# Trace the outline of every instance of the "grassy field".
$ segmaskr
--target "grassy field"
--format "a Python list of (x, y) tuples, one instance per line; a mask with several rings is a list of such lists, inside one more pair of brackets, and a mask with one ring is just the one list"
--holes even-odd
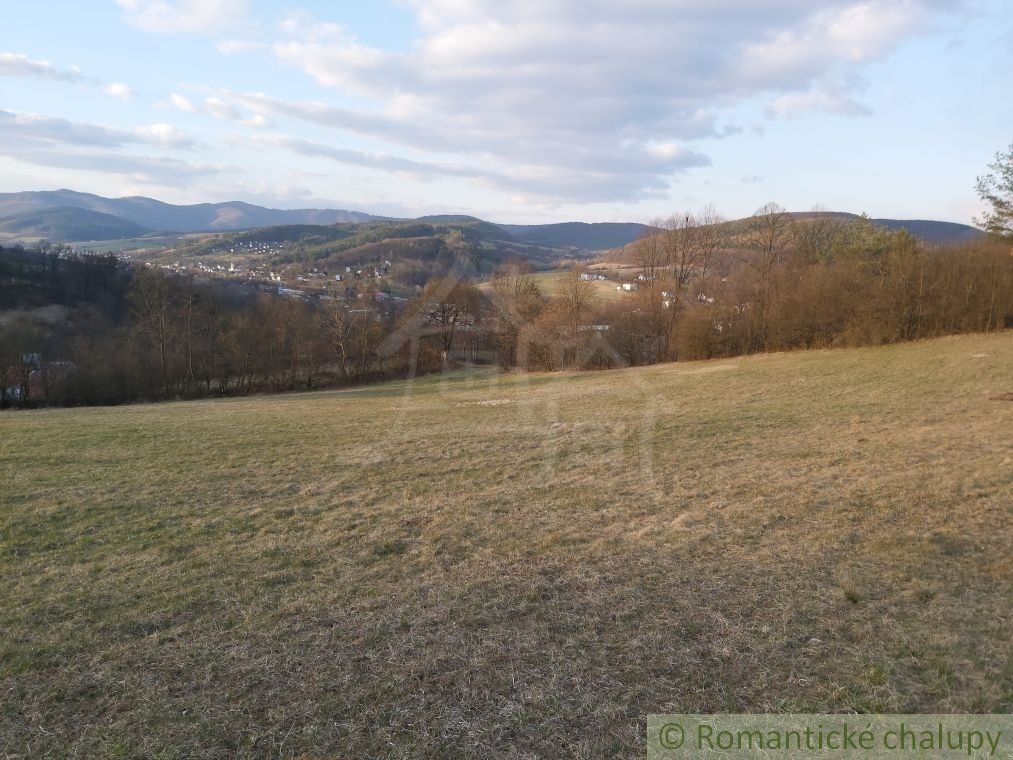
[[(543, 295), (553, 297), (558, 295), (563, 281), (570, 274), (568, 270), (551, 270), (532, 273), (530, 277), (538, 287)], [(616, 290), (618, 282), (612, 281), (590, 281), (588, 283), (596, 299), (602, 302), (615, 301), (629, 295)], [(481, 289), (488, 291), (492, 288), (491, 282), (486, 282), (479, 285)]]
[(993, 712), (1013, 710), (1013, 531), (1013, 402), (999, 398), (1013, 390), (1013, 331), (872, 349), (782, 354), (592, 374), (499, 375), (483, 370), (349, 391), (130, 407), (9, 413), (0, 416), (0, 572), (0, 749), (8, 755), (100, 757), (642, 757), (644, 716), (651, 711)]
[(87, 241), (76, 244), (92, 252), (101, 254), (110, 253), (119, 253), (133, 251), (147, 251), (177, 244), (194, 235), (175, 234), (162, 236), (151, 236), (139, 238), (111, 240), (107, 241)]
[[(564, 279), (570, 275), (569, 271), (563, 270), (556, 270), (545, 272), (538, 272), (530, 275), (544, 295), (555, 296), (559, 294), (560, 287)], [(602, 301), (613, 301), (621, 299), (625, 294), (616, 290), (617, 283), (613, 281), (589, 281), (589, 285), (596, 298)]]

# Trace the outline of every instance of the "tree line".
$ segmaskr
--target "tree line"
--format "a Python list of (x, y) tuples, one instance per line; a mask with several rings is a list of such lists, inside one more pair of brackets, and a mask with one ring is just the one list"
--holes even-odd
[(796, 349), (873, 345), (965, 332), (985, 332), (1013, 326), (1013, 249), (1003, 232), (960, 246), (931, 246), (909, 235), (819, 212), (796, 216), (771, 203), (743, 222), (726, 223), (713, 210), (673, 216), (624, 251), (612, 274), (631, 280), (631, 291), (611, 300), (597, 299), (589, 273), (577, 266), (567, 272), (551, 295), (544, 294), (524, 262), (504, 264), (487, 283), (468, 280), (473, 252), (464, 251), (457, 272), (430, 280), (417, 298), (400, 302), (363, 289), (349, 297), (295, 298), (231, 281), (201, 280), (100, 255), (78, 254), (56, 248), (0, 248), (0, 367), (7, 368), (0, 404), (104, 404), (332, 387), (441, 371), (465, 362), (483, 362), (520, 370), (598, 369)]
[[(0, 364), (6, 371), (2, 402), (8, 404), (113, 404), (136, 401), (282, 391), (356, 383), (393, 377), (406, 372), (406, 362), (380, 352), (380, 343), (393, 329), (394, 315), (366, 296), (348, 302), (293, 298), (229, 281), (197, 278), (124, 262), (114, 257), (15, 247), (0, 249)], [(72, 367), (55, 388), (51, 382), (33, 383), (30, 379), (54, 374), (52, 358), (62, 367)]]
[(611, 303), (595, 302), (591, 284), (576, 269), (565, 280), (554, 299), (542, 298), (531, 277), (515, 269), (502, 270), (494, 280), (495, 335), (500, 365), (537, 370), (608, 368), (796, 349), (874, 345), (954, 333), (991, 331), (1013, 325), (1013, 260), (1009, 246), (997, 238), (953, 247), (929, 246), (903, 231), (893, 232), (873, 226), (870, 221), (847, 222), (822, 212), (799, 218), (772, 204), (764, 207), (745, 223), (725, 224), (713, 213), (676, 216), (659, 225), (663, 230), (632, 245), (626, 256), (637, 276), (635, 291)]

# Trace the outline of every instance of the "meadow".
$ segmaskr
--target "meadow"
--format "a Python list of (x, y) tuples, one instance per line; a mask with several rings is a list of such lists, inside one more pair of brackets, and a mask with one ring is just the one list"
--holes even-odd
[[(552, 270), (532, 273), (529, 277), (543, 295), (550, 297), (558, 296), (566, 279), (571, 276), (571, 271), (564, 269)], [(593, 298), (599, 303), (604, 303), (617, 301), (630, 295), (617, 290), (618, 282), (611, 280), (599, 281), (587, 282)]]
[(129, 406), (11, 412), (0, 414), (0, 754), (18, 757), (640, 757), (648, 712), (1007, 712), (1013, 709), (1013, 531), (1013, 331), (870, 348), (773, 354), (594, 373), (514, 374), (482, 369), (342, 391)]

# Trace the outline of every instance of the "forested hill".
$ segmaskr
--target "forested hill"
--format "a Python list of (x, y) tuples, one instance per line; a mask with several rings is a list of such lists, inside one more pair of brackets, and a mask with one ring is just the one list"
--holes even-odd
[(101, 241), (139, 237), (152, 231), (151, 230), (124, 218), (87, 209), (67, 207), (31, 211), (0, 219), (0, 233), (6, 233), (13, 237), (36, 237), (56, 241)]
[[(175, 205), (144, 197), (110, 198), (67, 190), (33, 192), (0, 193), (0, 236), (7, 238), (45, 238), (55, 242), (77, 242), (134, 238), (149, 233), (196, 233), (233, 232), (283, 226), (327, 225), (377, 223), (482, 226), (484, 238), (549, 249), (594, 252), (620, 248), (651, 232), (651, 225), (629, 222), (607, 223), (568, 222), (536, 225), (496, 224), (473, 217), (456, 215), (426, 216), (415, 219), (390, 219), (361, 212), (336, 209), (273, 209), (238, 201), (184, 205)], [(892, 230), (903, 228), (928, 242), (943, 244), (967, 242), (982, 234), (969, 225), (941, 221), (876, 218), (873, 223)], [(838, 217), (856, 219), (854, 214), (826, 212)], [(808, 216), (813, 212), (803, 212), (796, 216)]]
[(592, 251), (605, 250), (625, 245), (649, 233), (653, 228), (647, 225), (635, 223), (598, 223), (569, 222), (565, 223), (536, 225), (517, 225), (503, 224), (499, 226), (510, 234), (516, 240), (531, 244), (554, 248), (573, 248)]
[(272, 209), (238, 201), (184, 205), (175, 205), (144, 197), (110, 198), (67, 190), (0, 194), (0, 219), (32, 212), (49, 211), (60, 208), (74, 208), (111, 215), (148, 229), (163, 232), (192, 232), (237, 230), (285, 224), (332, 224), (342, 222), (360, 222), (378, 218), (366, 213), (332, 209), (308, 209), (288, 210)]

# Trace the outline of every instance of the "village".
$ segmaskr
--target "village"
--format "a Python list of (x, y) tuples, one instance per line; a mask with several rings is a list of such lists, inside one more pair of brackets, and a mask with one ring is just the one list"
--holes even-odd
[[(263, 290), (270, 290), (282, 296), (301, 298), (317, 297), (326, 298), (357, 298), (369, 287), (363, 287), (372, 283), (377, 300), (405, 300), (380, 289), (379, 283), (387, 277), (393, 267), (390, 261), (369, 265), (359, 264), (340, 267), (340, 271), (332, 272), (328, 268), (308, 267), (297, 264), (272, 265), (267, 263), (250, 263), (245, 266), (241, 263), (213, 263), (178, 261), (156, 266), (164, 272), (182, 276), (192, 276), (205, 284), (215, 280), (231, 280), (250, 285)], [(144, 265), (150, 269), (156, 265), (149, 262)]]

